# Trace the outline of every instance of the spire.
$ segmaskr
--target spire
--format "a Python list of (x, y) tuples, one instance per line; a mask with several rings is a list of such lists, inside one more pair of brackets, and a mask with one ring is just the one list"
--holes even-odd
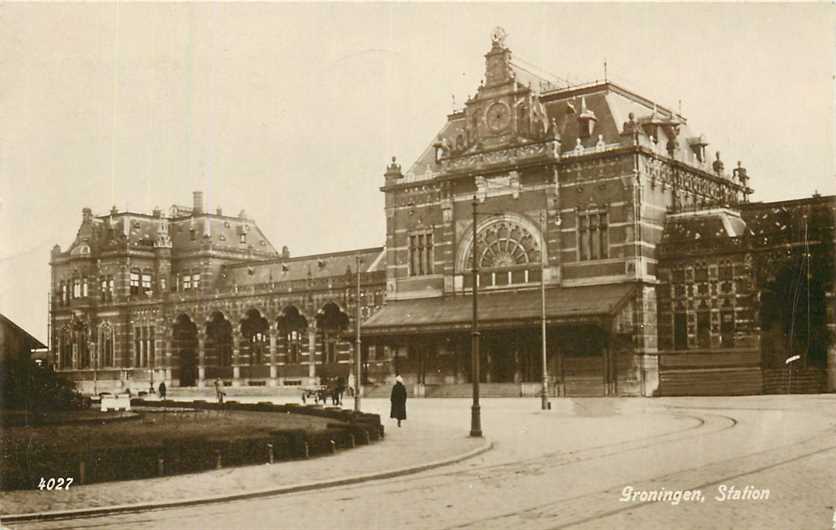
[(503, 84), (515, 80), (511, 66), (511, 51), (506, 47), (505, 42), (507, 34), (502, 27), (496, 27), (491, 34), (491, 50), (485, 55), (486, 59), (485, 87), (490, 87)]

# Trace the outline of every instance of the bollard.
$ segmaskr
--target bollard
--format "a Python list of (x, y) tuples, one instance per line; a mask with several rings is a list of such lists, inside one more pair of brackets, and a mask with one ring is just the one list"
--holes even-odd
[(157, 469), (159, 477), (164, 475), (164, 458), (160, 457), (159, 456), (157, 463), (158, 464)]
[(332, 455), (335, 455), (337, 453), (336, 442), (333, 440), (329, 440), (330, 444), (330, 451)]
[(220, 449), (215, 449), (216, 463), (216, 469), (221, 469), (222, 467), (222, 455)]
[(85, 484), (85, 462), (82, 458), (79, 463), (79, 483), (81, 484)]
[(351, 448), (355, 448), (356, 446), (356, 439), (354, 434), (352, 433), (350, 434), (349, 435), (349, 447)]
[(274, 455), (273, 444), (271, 443), (267, 443), (267, 447), (268, 461), (269, 465), (274, 463)]
[(307, 441), (305, 441), (304, 444), (304, 458), (309, 458), (310, 454), (309, 449), (309, 445)]

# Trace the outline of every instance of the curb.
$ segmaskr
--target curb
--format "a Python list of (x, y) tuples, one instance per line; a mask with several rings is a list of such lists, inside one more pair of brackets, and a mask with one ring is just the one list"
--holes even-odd
[(461, 455), (424, 464), (387, 471), (344, 478), (265, 489), (242, 493), (153, 503), (145, 503), (45, 512), (35, 512), (19, 514), (0, 515), (0, 520), (5, 523), (40, 521), (81, 517), (88, 517), (198, 505), (226, 501), (244, 500), (261, 497), (294, 493), (385, 479), (424, 471), (457, 463), (477, 456), (493, 448), (493, 442), (486, 440), (481, 446)]

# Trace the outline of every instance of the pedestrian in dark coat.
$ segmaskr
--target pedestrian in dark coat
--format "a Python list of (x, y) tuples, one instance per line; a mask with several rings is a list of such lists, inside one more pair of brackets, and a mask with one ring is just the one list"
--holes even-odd
[(398, 427), (401, 427), (401, 421), (406, 420), (406, 406), (407, 392), (405, 386), (404, 386), (402, 377), (398, 375), (396, 378), (396, 382), (392, 389), (391, 396), (391, 410), (390, 417), (398, 420), (397, 421)]
[(166, 386), (164, 382), (161, 382), (159, 386), (159, 395), (162, 400), (166, 399)]

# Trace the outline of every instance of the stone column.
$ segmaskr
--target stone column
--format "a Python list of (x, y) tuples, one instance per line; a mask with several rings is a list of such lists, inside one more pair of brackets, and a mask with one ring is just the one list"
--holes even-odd
[(277, 374), (276, 359), (277, 339), (278, 331), (275, 324), (270, 326), (269, 331), (269, 345), (270, 367), (270, 375), (269, 386), (276, 386), (277, 384), (276, 378)]
[(635, 353), (637, 357), (639, 371), (638, 378), (640, 385), (639, 394), (646, 397), (652, 397), (659, 387), (659, 371), (657, 337), (657, 315), (656, 294), (654, 286), (642, 285), (637, 293), (635, 301), (637, 305), (634, 334)]
[(197, 344), (198, 366), (198, 377), (197, 386), (202, 389), (205, 385), (205, 330), (199, 330), (197, 334)]
[(316, 329), (315, 325), (309, 325), (308, 331), (309, 337), (309, 377), (313, 380), (316, 376), (315, 370), (316, 366)]
[(238, 387), (241, 385), (240, 376), (239, 356), (240, 350), (240, 331), (234, 328), (232, 335), (232, 353), (233, 375), (232, 387)]
[[(827, 391), (832, 392), (836, 392), (836, 342), (828, 348), (826, 369), (827, 371)], [(826, 326), (832, 336), (836, 336), (836, 293), (832, 292), (826, 294), (826, 304), (830, 305), (830, 311), (828, 311), (831, 320), (827, 322)]]

